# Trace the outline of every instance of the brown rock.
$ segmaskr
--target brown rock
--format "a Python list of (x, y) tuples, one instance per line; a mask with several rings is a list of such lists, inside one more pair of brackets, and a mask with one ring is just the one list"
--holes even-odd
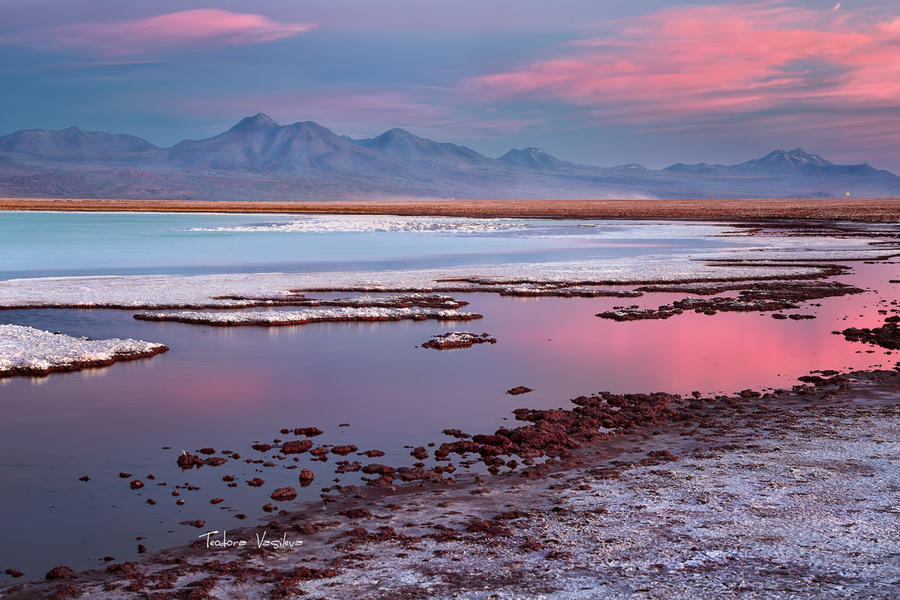
[(289, 487), (279, 488), (272, 492), (271, 498), (276, 501), (287, 501), (295, 499), (297, 495), (297, 492), (295, 488), (288, 486)]
[(179, 524), (192, 526), (196, 528), (201, 528), (205, 525), (205, 521), (200, 519), (196, 519), (198, 520), (188, 521), (183, 521)]
[(312, 441), (308, 440), (294, 440), (283, 443), (281, 447), (281, 452), (286, 455), (291, 454), (299, 454), (308, 451), (313, 446)]
[(296, 428), (292, 431), (294, 435), (303, 435), (307, 437), (314, 437), (322, 434), (324, 432), (316, 427), (307, 427), (303, 428)]
[(301, 486), (305, 487), (311, 484), (314, 478), (314, 474), (311, 470), (307, 468), (302, 468), (298, 477)]
[(362, 472), (366, 474), (392, 474), (396, 471), (394, 468), (386, 465), (380, 464), (368, 464), (362, 468)]
[(472, 435), (465, 433), (458, 429), (444, 429), (443, 432), (446, 435), (453, 437), (459, 438), (461, 439), (470, 438)]
[(519, 395), (531, 392), (533, 390), (525, 386), (516, 386), (516, 387), (509, 389), (506, 393), (510, 395)]
[(349, 472), (358, 472), (361, 468), (361, 464), (357, 461), (348, 461), (339, 461), (336, 469), (335, 470), (336, 473), (341, 474)]
[(186, 452), (184, 452), (178, 456), (177, 461), (178, 466), (182, 468), (183, 470), (192, 468), (196, 465), (197, 466), (201, 466), (205, 461), (201, 458)]
[(75, 572), (68, 566), (63, 565), (52, 568), (45, 576), (45, 580), (72, 579), (76, 577)]

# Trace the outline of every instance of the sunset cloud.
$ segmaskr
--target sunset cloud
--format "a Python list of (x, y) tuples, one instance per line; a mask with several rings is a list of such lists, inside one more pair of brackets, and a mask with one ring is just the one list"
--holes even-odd
[(685, 6), (619, 22), (611, 35), (581, 39), (561, 49), (556, 57), (469, 79), (465, 88), (491, 102), (515, 99), (547, 99), (587, 108), (600, 117), (606, 116), (633, 123), (653, 123), (707, 115), (782, 111), (794, 107), (851, 110), (894, 106), (900, 91), (900, 18), (868, 23), (842, 10), (817, 11), (768, 3), (721, 6)]
[(218, 9), (196, 9), (125, 21), (83, 23), (28, 31), (15, 35), (0, 37), (0, 42), (56, 48), (81, 50), (93, 55), (104, 56), (119, 56), (139, 54), (175, 48), (252, 44), (272, 41), (293, 36), (311, 30), (314, 26), (309, 23), (281, 23), (258, 14), (239, 13)]

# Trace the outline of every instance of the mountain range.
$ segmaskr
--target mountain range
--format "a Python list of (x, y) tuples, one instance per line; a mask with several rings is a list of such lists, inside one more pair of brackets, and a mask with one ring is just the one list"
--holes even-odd
[(763, 157), (733, 165), (678, 163), (657, 171), (635, 164), (601, 167), (563, 161), (538, 148), (513, 149), (498, 158), (490, 158), (464, 146), (430, 140), (396, 127), (374, 138), (358, 139), (342, 136), (312, 121), (281, 125), (262, 113), (246, 118), (218, 136), (199, 140), (185, 140), (165, 149), (134, 135), (84, 131), (75, 127), (59, 130), (20, 130), (0, 138), (0, 196), (225, 200), (300, 200), (408, 197), (490, 199), (527, 198), (560, 199), (587, 198), (805, 197), (874, 196), (900, 196), (900, 177), (867, 164), (839, 165), (800, 149), (776, 150)]

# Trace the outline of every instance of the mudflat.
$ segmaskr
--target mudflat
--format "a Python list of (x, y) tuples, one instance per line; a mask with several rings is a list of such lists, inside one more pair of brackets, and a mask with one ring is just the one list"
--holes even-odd
[(0, 198), (0, 210), (53, 211), (188, 212), (239, 213), (276, 213), (387, 214), (409, 216), (439, 216), (462, 217), (650, 219), (707, 219), (736, 220), (769, 218), (850, 220), (868, 222), (900, 222), (900, 198), (841, 198), (673, 199), (495, 200), (395, 200), (238, 202), (234, 201), (24, 198)]

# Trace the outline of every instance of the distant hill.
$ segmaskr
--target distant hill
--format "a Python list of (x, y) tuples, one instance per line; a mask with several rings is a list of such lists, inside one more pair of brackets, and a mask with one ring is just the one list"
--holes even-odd
[(62, 130), (21, 130), (0, 138), (0, 152), (9, 152), (33, 155), (37, 157), (73, 157), (86, 158), (116, 154), (143, 152), (156, 149), (154, 145), (141, 138), (131, 135), (84, 131), (76, 127), (70, 127)]
[(374, 138), (355, 140), (356, 144), (365, 148), (391, 155), (408, 161), (450, 163), (458, 165), (467, 165), (488, 163), (492, 160), (469, 148), (450, 143), (443, 143), (416, 136), (405, 130), (398, 128), (394, 128)]
[(876, 169), (867, 164), (847, 165), (837, 165), (816, 154), (809, 153), (800, 148), (789, 151), (775, 150), (764, 156), (731, 166), (702, 163), (692, 165), (680, 163), (667, 167), (665, 171), (700, 174), (719, 174), (730, 175), (751, 174), (771, 176), (832, 176), (895, 177), (892, 173)]
[(497, 159), (510, 164), (533, 169), (537, 168), (544, 169), (559, 169), (572, 164), (563, 162), (539, 148), (533, 147), (529, 147), (522, 149), (513, 149)]
[(565, 162), (536, 147), (514, 149), (495, 159), (463, 146), (426, 139), (396, 127), (374, 138), (356, 139), (339, 135), (313, 121), (281, 125), (262, 113), (246, 118), (218, 136), (199, 140), (185, 140), (163, 149), (133, 135), (88, 131), (73, 127), (61, 130), (21, 130), (0, 138), (0, 195), (30, 197), (158, 198), (220, 200), (263, 200), (421, 197), (432, 198), (563, 198), (783, 197), (864, 196), (900, 196), (900, 177), (867, 164), (839, 165), (798, 148), (790, 151), (776, 150), (760, 158), (733, 165), (677, 163), (659, 171), (632, 163), (611, 168)]
[(198, 141), (188, 140), (180, 142), (168, 150), (167, 155), (171, 163), (191, 167), (202, 167), (220, 170), (260, 172), (301, 172), (305, 170), (336, 170), (370, 165), (379, 161), (379, 157), (360, 148), (352, 142), (338, 136), (328, 129), (310, 120), (281, 127), (266, 115), (259, 114), (244, 119), (227, 131), (215, 137)]

